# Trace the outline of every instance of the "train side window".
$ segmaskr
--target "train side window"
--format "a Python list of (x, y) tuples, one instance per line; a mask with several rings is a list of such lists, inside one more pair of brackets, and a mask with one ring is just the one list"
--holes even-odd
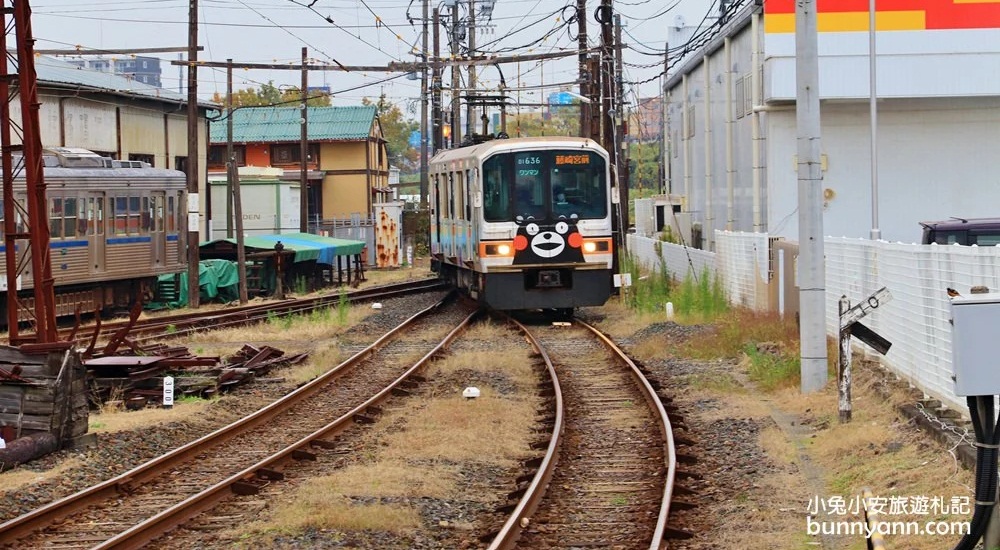
[(138, 234), (140, 230), (141, 203), (140, 197), (136, 196), (133, 196), (129, 198), (128, 218), (127, 229), (129, 234)]
[(77, 198), (73, 197), (68, 197), (64, 199), (64, 209), (63, 213), (64, 223), (64, 237), (73, 237), (76, 233), (78, 225), (77, 221), (78, 221), (77, 215), (78, 211)]
[[(462, 196), (467, 199), (471, 199), (471, 194), (474, 187), (472, 180), (472, 171), (467, 169), (465, 172), (465, 187), (466, 193)], [(471, 200), (464, 200), (464, 216), (466, 220), (472, 220), (471, 209)]]
[(96, 200), (96, 217), (95, 219), (96, 235), (105, 235), (105, 197), (98, 197)]
[(448, 218), (453, 220), (456, 218), (455, 211), (455, 173), (451, 171), (448, 175), (448, 180), (449, 184), (448, 189)]
[(49, 220), (50, 226), (50, 238), (63, 238), (63, 233), (62, 229), (63, 225), (63, 198), (53, 198), (49, 200), (50, 204)]
[(176, 231), (175, 216), (175, 198), (171, 196), (167, 198), (167, 214), (166, 216), (167, 232), (171, 232), (171, 233)]
[(159, 232), (164, 231), (164, 197), (160, 195), (153, 196), (153, 223), (154, 231)]
[(146, 196), (141, 197), (140, 222), (140, 231), (143, 233), (149, 233), (151, 230), (152, 219), (153, 219), (151, 208), (150, 198)]
[(467, 181), (464, 174), (461, 172), (457, 172), (456, 177), (454, 215), (454, 219), (465, 219), (464, 214), (465, 210), (464, 203), (465, 192), (467, 185)]
[(113, 221), (113, 229), (112, 234), (121, 235), (127, 234), (128, 220), (128, 197), (116, 197), (111, 200), (113, 209), (111, 214)]
[(4, 235), (4, 228), (5, 226), (4, 221), (4, 217), (3, 202), (4, 201), (0, 200), (0, 237), (1, 239)]

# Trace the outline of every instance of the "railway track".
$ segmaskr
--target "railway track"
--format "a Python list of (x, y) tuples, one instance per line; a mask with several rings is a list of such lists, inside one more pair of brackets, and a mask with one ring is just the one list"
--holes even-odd
[(677, 472), (677, 453), (671, 424), (656, 388), (626, 354), (594, 328), (580, 321), (545, 326), (521, 327), (545, 363), (552, 380), (551, 438), (536, 473), (514, 492), (522, 495), (513, 512), (491, 543), (489, 549), (526, 548), (661, 548), (666, 537), (688, 538), (690, 534), (668, 525)]
[[(97, 486), (0, 525), (0, 548), (117, 548), (199, 546), (210, 543), (200, 537), (249, 519), (266, 510), (269, 500), (283, 493), (283, 480), (302, 481), (302, 476), (321, 475), (306, 465), (327, 462), (336, 467), (357, 445), (336, 436), (351, 426), (376, 423), (385, 399), (405, 395), (434, 382), (419, 376), (424, 365), (459, 334), (455, 326), (468, 324), (472, 316), (464, 308), (453, 306), (447, 311), (447, 329), (438, 321), (413, 319), (334, 369), (337, 381), (312, 382), (294, 394), (309, 394), (307, 402), (284, 406), (285, 399), (253, 415), (251, 423), (223, 437), (226, 443), (205, 442), (229, 431), (230, 426)], [(689, 505), (672, 497), (685, 489), (675, 483), (678, 459), (672, 428), (656, 383), (645, 380), (640, 370), (614, 344), (584, 323), (576, 321), (568, 325), (527, 327), (514, 322), (536, 350), (541, 371), (549, 373), (540, 395), (545, 403), (535, 430), (549, 430), (546, 440), (532, 444), (534, 458), (526, 461), (515, 490), (505, 497), (497, 495), (498, 507), (475, 520), (482, 530), (479, 540), (490, 548), (662, 548), (666, 538), (691, 536), (669, 524), (671, 508)]]
[(276, 465), (287, 460), (311, 460), (316, 448), (327, 447), (330, 438), (352, 422), (369, 422), (376, 402), (394, 393), (405, 393), (409, 377), (455, 335), (456, 327), (467, 325), (471, 318), (469, 307), (441, 302), (408, 319), (364, 350), (284, 398), (255, 413), (117, 477), (0, 524), (0, 548), (54, 547), (65, 548), (136, 548), (156, 538), (232, 493), (252, 493), (255, 487), (282, 478)]
[(349, 303), (382, 300), (407, 294), (445, 289), (448, 285), (439, 279), (426, 279), (379, 286), (347, 292), (343, 294), (329, 294), (313, 297), (261, 303), (207, 311), (198, 311), (138, 319), (133, 322), (129, 320), (101, 321), (59, 330), (59, 340), (73, 340), (84, 346), (93, 346), (101, 335), (110, 337), (119, 331), (127, 331), (127, 336), (133, 341), (142, 342), (165, 337), (177, 338), (207, 328), (218, 329), (235, 327), (262, 321), (274, 315), (295, 315), (340, 305), (342, 299)]

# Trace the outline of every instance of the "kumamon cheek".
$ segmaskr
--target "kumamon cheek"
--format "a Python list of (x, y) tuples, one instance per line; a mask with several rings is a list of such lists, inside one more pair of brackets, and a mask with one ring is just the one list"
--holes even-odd
[(569, 245), (574, 248), (580, 248), (582, 245), (583, 239), (580, 233), (574, 233), (568, 236), (568, 241)]
[(522, 235), (517, 235), (514, 240), (513, 243), (515, 250), (520, 251), (526, 249), (528, 245), (528, 241), (526, 237)]

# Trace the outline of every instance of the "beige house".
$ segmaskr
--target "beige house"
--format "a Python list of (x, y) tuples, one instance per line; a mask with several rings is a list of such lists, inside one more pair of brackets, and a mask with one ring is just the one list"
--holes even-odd
[[(345, 107), (309, 107), (307, 115), (308, 155), (306, 162), (308, 189), (309, 228), (313, 232), (318, 226), (359, 215), (364, 219), (372, 218), (374, 204), (389, 200), (391, 192), (388, 184), (389, 168), (385, 142), (374, 105)], [(240, 107), (233, 112), (233, 138), (234, 154), (238, 166), (271, 167), (284, 169), (282, 181), (301, 182), (301, 115), (298, 107)], [(208, 166), (211, 173), (224, 173), (227, 144), (227, 123), (221, 122), (211, 124)], [(212, 213), (216, 225), (225, 225), (225, 213)]]

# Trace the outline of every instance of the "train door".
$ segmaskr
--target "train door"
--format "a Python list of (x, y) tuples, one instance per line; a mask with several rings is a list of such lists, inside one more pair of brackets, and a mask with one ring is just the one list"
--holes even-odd
[(439, 186), (440, 179), (438, 175), (434, 175), (431, 179), (430, 194), (429, 202), (432, 210), (431, 214), (432, 218), (431, 229), (431, 248), (432, 253), (436, 253), (441, 252), (440, 237), (441, 239), (441, 210), (439, 202), (439, 198), (441, 194)]
[(153, 267), (158, 268), (166, 265), (166, 236), (164, 214), (165, 192), (154, 192), (148, 197), (142, 197), (142, 226), (149, 231), (151, 239), (151, 257)]
[(87, 238), (90, 242), (90, 273), (103, 273), (106, 269), (106, 247), (105, 198), (104, 193), (91, 192), (86, 195), (86, 232)]

